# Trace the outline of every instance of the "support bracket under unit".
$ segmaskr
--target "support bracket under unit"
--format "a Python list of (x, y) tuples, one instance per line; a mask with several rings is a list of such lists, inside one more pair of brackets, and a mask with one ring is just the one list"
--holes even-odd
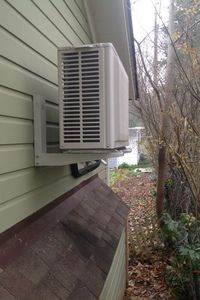
[[(47, 136), (47, 119), (46, 115), (47, 107), (47, 102), (44, 97), (38, 95), (34, 95), (33, 98), (34, 127), (34, 138), (35, 160), (35, 166), (62, 166), (71, 164), (75, 163), (91, 161), (95, 160), (106, 159), (110, 157), (116, 157), (124, 155), (124, 151), (118, 150), (83, 150), (81, 149), (77, 151), (69, 150), (70, 151), (61, 152), (58, 145), (58, 152), (48, 152), (47, 145), (48, 145)], [(59, 110), (58, 109), (54, 103), (55, 109)], [(59, 137), (58, 140), (59, 143)]]

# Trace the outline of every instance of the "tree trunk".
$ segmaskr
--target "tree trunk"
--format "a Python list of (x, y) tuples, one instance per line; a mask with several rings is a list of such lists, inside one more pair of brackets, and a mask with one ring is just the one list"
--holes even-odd
[(167, 147), (166, 145), (170, 143), (170, 136), (171, 134), (170, 129), (170, 125), (169, 110), (173, 102), (174, 79), (173, 72), (173, 67), (175, 55), (174, 50), (171, 39), (171, 36), (174, 31), (174, 0), (170, 0), (169, 13), (169, 30), (168, 28), (169, 37), (168, 52), (167, 59), (166, 82), (165, 93), (165, 97), (164, 110), (162, 114), (162, 118), (161, 135), (160, 139), (161, 141), (159, 149), (158, 158), (158, 173), (157, 188), (156, 205), (157, 215), (159, 222), (163, 212), (164, 194), (164, 188), (166, 179), (167, 167)]

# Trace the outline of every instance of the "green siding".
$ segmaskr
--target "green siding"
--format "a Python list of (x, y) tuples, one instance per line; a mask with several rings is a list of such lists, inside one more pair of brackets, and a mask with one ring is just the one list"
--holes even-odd
[(121, 236), (120, 241), (115, 254), (112, 264), (111, 268), (108, 275), (101, 294), (100, 296), (100, 300), (122, 300), (123, 298), (126, 286), (126, 233), (125, 228)]
[[(53, 151), (58, 141), (58, 110), (55, 104), (57, 100), (57, 47), (83, 44), (91, 42), (89, 28), (82, 1), (62, 0), (0, 0), (0, 7), (0, 108), (0, 232), (2, 232), (21, 220), (39, 209), (78, 184), (83, 180), (96, 173), (95, 171), (81, 179), (76, 180), (71, 177), (69, 167), (34, 168), (33, 130), (33, 94), (40, 94), (50, 101), (47, 106), (47, 140), (50, 144), (48, 150)], [(97, 171), (103, 174), (104, 170), (101, 166)]]
[(98, 174), (101, 179), (107, 184), (109, 183), (108, 168), (106, 167), (104, 168), (103, 169), (103, 170), (98, 173), (100, 174)]

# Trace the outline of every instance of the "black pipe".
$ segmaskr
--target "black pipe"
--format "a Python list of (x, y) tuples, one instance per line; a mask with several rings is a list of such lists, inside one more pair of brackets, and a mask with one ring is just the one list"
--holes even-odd
[(99, 167), (99, 166), (101, 162), (100, 160), (96, 160), (94, 161), (86, 162), (84, 167), (80, 169), (78, 165), (78, 163), (72, 164), (70, 165), (71, 169), (71, 174), (74, 178), (78, 178), (94, 170), (98, 167)]

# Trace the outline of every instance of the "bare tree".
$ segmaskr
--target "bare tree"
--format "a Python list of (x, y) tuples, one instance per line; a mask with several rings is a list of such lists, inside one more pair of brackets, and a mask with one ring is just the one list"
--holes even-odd
[[(138, 53), (137, 61), (138, 63), (138, 73), (140, 88), (140, 101), (135, 102), (135, 107), (140, 114), (146, 129), (149, 146), (155, 165), (158, 177), (156, 203), (158, 219), (162, 217), (165, 193), (169, 178), (174, 180), (172, 189), (173, 193), (170, 194), (170, 207), (175, 211), (190, 211), (195, 212), (196, 216), (200, 217), (200, 184), (199, 180), (200, 166), (200, 89), (200, 49), (198, 42), (200, 38), (199, 34), (200, 30), (199, 25), (199, 14), (200, 2), (182, 1), (174, 7), (174, 0), (170, 0), (169, 21), (168, 27), (163, 21), (159, 11), (155, 5), (156, 14), (155, 25), (155, 32), (153, 40), (151, 33), (147, 34), (146, 38), (140, 42), (136, 41)], [(154, 53), (146, 53), (143, 44), (152, 42), (152, 49), (154, 46)], [(160, 26), (158, 26), (158, 20), (160, 20)], [(168, 45), (166, 49), (166, 39)]]
[[(157, 215), (159, 219), (162, 217), (163, 210), (164, 192), (164, 187), (166, 179), (167, 163), (167, 150), (166, 143), (168, 144), (170, 143), (171, 131), (169, 115), (169, 111), (174, 100), (174, 84), (173, 69), (173, 65), (175, 61), (174, 48), (172, 45), (170, 38), (169, 40), (168, 47), (167, 64), (166, 77), (164, 109), (162, 113), (161, 128), (161, 133), (159, 149), (158, 154), (158, 173), (157, 188), (156, 205), (157, 211)], [(174, 32), (174, 0), (170, 0), (169, 11), (169, 27), (168, 32), (171, 37)]]

